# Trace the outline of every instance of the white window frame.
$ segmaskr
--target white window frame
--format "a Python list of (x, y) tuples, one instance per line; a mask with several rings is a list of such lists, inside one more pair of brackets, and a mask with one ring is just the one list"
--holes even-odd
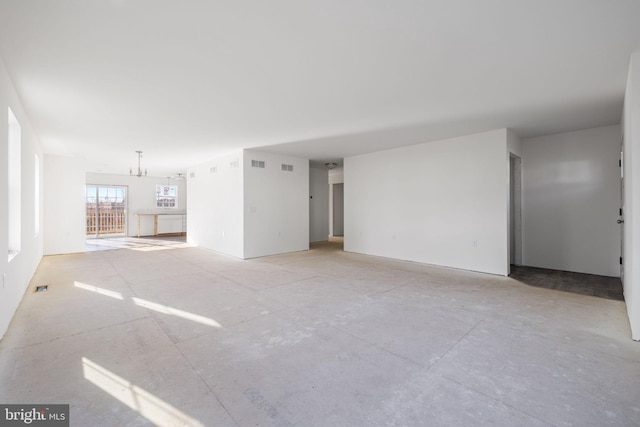
[(21, 251), (21, 127), (17, 119), (10, 108), (8, 108), (8, 143), (7, 147), (8, 153), (7, 158), (8, 162), (7, 166), (8, 176), (8, 260), (10, 261)]
[(156, 187), (156, 208), (161, 209), (178, 209), (178, 185), (162, 185), (158, 184)]

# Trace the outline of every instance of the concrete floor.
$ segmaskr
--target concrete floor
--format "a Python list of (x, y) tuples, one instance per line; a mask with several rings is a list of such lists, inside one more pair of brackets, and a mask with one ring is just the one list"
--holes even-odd
[[(421, 426), (496, 425), (519, 426), (640, 426), (640, 343), (631, 342), (624, 302), (528, 286), (508, 278), (341, 252), (340, 244), (324, 243), (306, 252), (242, 261), (192, 247), (133, 248), (44, 258), (0, 348), (0, 403), (70, 403), (72, 426), (204, 425), (211, 426)], [(38, 284), (50, 284), (48, 292), (32, 293), (31, 289)]]

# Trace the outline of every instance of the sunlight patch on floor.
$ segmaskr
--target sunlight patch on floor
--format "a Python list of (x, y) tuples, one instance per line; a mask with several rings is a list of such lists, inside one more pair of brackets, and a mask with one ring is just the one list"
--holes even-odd
[(131, 247), (127, 248), (131, 250), (142, 251), (146, 251), (144, 252), (153, 251), (163, 250), (178, 249), (183, 248), (194, 247), (194, 245), (187, 243), (179, 243), (181, 244), (165, 245), (161, 246), (159, 245), (149, 246)]
[(83, 357), (82, 362), (84, 378), (141, 415), (157, 426), (172, 426), (205, 427), (201, 422), (191, 417), (159, 398), (119, 376), (87, 358)]
[[(155, 311), (160, 313), (174, 316), (189, 320), (209, 326), (219, 328), (223, 327), (216, 321), (210, 318), (161, 304), (135, 297), (131, 297), (132, 301), (138, 306)], [(124, 300), (123, 295), (120, 293), (84, 283), (75, 281), (74, 286), (81, 289), (90, 291), (105, 296), (120, 300)]]
[(222, 328), (222, 326), (216, 321), (210, 318), (160, 304), (134, 297), (132, 299), (136, 305), (165, 314), (179, 317), (213, 327)]
[(196, 245), (186, 242), (186, 237), (182, 236), (171, 238), (140, 238), (123, 236), (125, 237), (95, 238), (88, 238), (86, 241), (85, 251), (89, 252), (105, 250), (127, 249), (141, 251), (150, 251), (170, 249), (177, 249), (191, 247), (195, 247)]
[(98, 294), (110, 297), (119, 300), (123, 300), (122, 294), (118, 292), (112, 291), (102, 288), (76, 281), (74, 281), (74, 286), (78, 288), (94, 292)]

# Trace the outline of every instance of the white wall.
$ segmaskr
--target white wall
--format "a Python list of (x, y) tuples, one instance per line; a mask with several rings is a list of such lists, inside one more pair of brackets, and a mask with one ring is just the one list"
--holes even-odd
[(309, 172), (309, 242), (327, 241), (329, 234), (329, 195), (328, 172), (326, 168), (318, 168), (310, 167)]
[[(296, 251), (309, 250), (309, 161), (305, 159), (251, 150), (244, 150), (244, 258), (249, 258)], [(252, 160), (265, 161), (265, 168), (252, 167)], [(293, 165), (293, 172), (286, 172), (281, 170), (281, 164)]]
[[(0, 228), (0, 266), (0, 339), (3, 337), (16, 310), (43, 255), (43, 231), (42, 221), (43, 205), (42, 201), (43, 187), (43, 166), (45, 162), (39, 142), (22, 107), (14, 88), (1, 59), (0, 61), (0, 172)], [(8, 177), (7, 173), (8, 165), (8, 107), (12, 110), (21, 126), (21, 171), (20, 252), (8, 261)], [(35, 157), (37, 153), (40, 160), (40, 195), (39, 199), (40, 233), (36, 232), (36, 222)]]
[[(127, 236), (137, 236), (138, 230), (138, 220), (137, 213), (160, 213), (164, 214), (185, 213), (187, 201), (186, 180), (169, 179), (169, 185), (178, 185), (178, 206), (174, 209), (156, 209), (155, 197), (156, 185), (167, 185), (167, 177), (142, 177), (123, 175), (92, 173), (86, 173), (86, 185), (115, 185), (127, 187)], [(153, 235), (154, 229), (154, 219), (150, 216), (144, 217), (140, 218), (140, 236), (146, 236)], [(159, 233), (171, 231), (163, 230), (162, 227), (167, 227), (166, 219), (159, 218)]]
[(523, 140), (523, 265), (608, 276), (619, 277), (620, 228), (616, 223), (620, 201), (620, 170), (618, 166), (620, 147), (620, 126), (608, 126)]
[(640, 53), (632, 54), (626, 89), (623, 120), (624, 126), (624, 179), (625, 185), (624, 198), (625, 202), (624, 247), (623, 259), (624, 267), (624, 293), (633, 339), (640, 340)]
[[(187, 176), (187, 240), (202, 247), (241, 258), (244, 256), (244, 242), (243, 153), (239, 151), (229, 155), (218, 158), (189, 169)], [(232, 162), (237, 162), (237, 167), (231, 168)]]
[(507, 209), (508, 177), (507, 130), (503, 129), (494, 131), (346, 158), (344, 168), (345, 194), (345, 250), (355, 252), (504, 275), (508, 273)]
[(85, 252), (86, 230), (85, 179), (86, 170), (84, 159), (72, 157), (57, 156), (46, 154), (44, 165), (44, 255)]

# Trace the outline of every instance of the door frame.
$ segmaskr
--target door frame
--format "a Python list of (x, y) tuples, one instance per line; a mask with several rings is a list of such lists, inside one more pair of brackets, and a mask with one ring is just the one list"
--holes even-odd
[(625, 216), (625, 199), (624, 176), (624, 137), (621, 141), (620, 157), (619, 161), (620, 173), (620, 200), (619, 217), (618, 222), (620, 225), (620, 278), (623, 285), (624, 285), (624, 246), (625, 226), (624, 222)]
[(507, 233), (508, 239), (508, 268), (510, 274), (510, 267), (512, 264), (517, 266), (522, 264), (522, 160), (520, 156), (510, 152), (509, 155), (509, 173), (507, 214), (508, 220), (508, 227)]

